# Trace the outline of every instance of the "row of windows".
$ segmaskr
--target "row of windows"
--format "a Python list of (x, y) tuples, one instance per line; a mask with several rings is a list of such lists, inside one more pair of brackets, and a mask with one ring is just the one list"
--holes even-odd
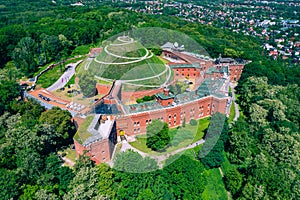
[(136, 122), (134, 122), (134, 128), (136, 126), (140, 126), (140, 122), (138, 121)]
[[(179, 76), (178, 72), (177, 74), (176, 72), (176, 76)], [(193, 76), (196, 76), (196, 74), (193, 74)], [(183, 72), (182, 75), (183, 76), (184, 76)], [(189, 76), (189, 75), (190, 74), (186, 75)]]
[[(193, 109), (190, 109), (190, 115), (193, 116), (194, 116), (195, 108), (191, 108)], [(136, 122), (134, 122), (134, 127), (138, 126), (138, 127), (140, 126), (140, 122), (138, 121)], [(181, 118), (184, 118), (186, 115), (185, 111), (180, 113), (181, 114)], [(150, 122), (151, 124), (152, 119), (148, 119), (145, 121), (146, 123), (147, 126)], [(199, 108), (199, 111), (202, 111), (204, 110), (204, 106), (202, 104)], [(174, 114), (173, 116), (174, 120), (176, 120), (177, 114)], [(168, 116), (169, 122), (172, 118), (172, 115), (170, 115)], [(159, 117), (158, 120), (163, 120), (163, 117)], [(199, 116), (202, 115), (203, 117), (203, 112), (200, 112), (199, 115)], [(208, 104), (207, 108), (210, 109), (210, 104)], [(139, 129), (139, 128), (137, 129), (133, 129), (136, 131), (140, 130)], [(209, 110), (208, 109), (207, 114), (209, 114)], [(216, 108), (214, 107), (216, 106), (212, 105), (213, 108)], [(173, 122), (176, 123), (176, 121)], [(169, 123), (171, 123), (170, 121)]]
[[(186, 71), (185, 69), (181, 69), (181, 71)], [(187, 71), (191, 71), (190, 70), (190, 68), (188, 68)], [(192, 71), (196, 71), (195, 67), (194, 69), (193, 67), (194, 70)], [(176, 69), (176, 71), (179, 71), (179, 69)]]
[[(106, 158), (104, 157), (102, 158), (103, 162)], [(93, 155), (92, 158), (95, 158), (97, 156)]]
[(136, 128), (138, 129), (134, 128), (134, 133), (140, 133), (140, 128)]
[[(173, 116), (175, 120), (177, 116), (177, 115), (175, 113)], [(172, 115), (169, 115), (169, 121), (172, 117)]]
[[(169, 124), (170, 127), (172, 125), (171, 122), (171, 120), (168, 124)], [(173, 124), (174, 125), (176, 125), (176, 121), (174, 121)]]
[[(134, 127), (137, 127), (135, 126), (139, 127), (140, 125), (140, 121), (136, 121), (135, 123), (134, 121)], [(147, 119), (145, 122), (147, 125), (152, 122), (152, 119), (147, 120), (149, 119)], [(158, 117), (160, 118), (156, 118), (159, 120), (163, 120), (163, 117)]]

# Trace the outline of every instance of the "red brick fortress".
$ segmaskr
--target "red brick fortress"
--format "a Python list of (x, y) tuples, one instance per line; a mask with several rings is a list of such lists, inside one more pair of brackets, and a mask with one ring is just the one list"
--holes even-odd
[[(169, 61), (168, 66), (172, 70), (174, 75), (169, 84), (173, 84), (179, 81), (191, 84), (184, 92), (175, 94), (169, 89), (169, 85), (165, 85), (159, 88), (155, 88), (144, 91), (138, 91), (128, 92), (122, 90), (122, 81), (117, 81), (114, 83), (106, 96), (94, 105), (93, 110), (97, 113), (93, 117), (86, 131), (78, 132), (74, 138), (74, 141), (77, 154), (81, 154), (86, 150), (89, 157), (97, 163), (105, 162), (109, 162), (112, 156), (117, 141), (117, 137), (121, 135), (130, 136), (134, 136), (146, 133), (146, 127), (152, 120), (157, 119), (164, 121), (172, 128), (182, 125), (183, 121), (189, 123), (191, 119), (200, 119), (211, 115), (215, 112), (225, 113), (228, 109), (228, 88), (230, 82), (238, 81), (241, 75), (244, 65), (248, 62), (225, 58), (211, 59), (211, 58), (187, 52), (185, 52), (183, 47), (177, 47), (169, 43), (163, 46), (162, 57)], [(144, 94), (151, 96), (155, 94), (155, 99), (149, 102), (135, 103), (137, 98), (142, 98)], [(108, 88), (98, 86), (98, 89), (102, 91), (108, 90)]]

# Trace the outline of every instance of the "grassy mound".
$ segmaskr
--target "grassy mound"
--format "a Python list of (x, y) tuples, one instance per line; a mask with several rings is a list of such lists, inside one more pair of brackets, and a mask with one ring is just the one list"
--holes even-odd
[[(166, 68), (165, 64), (157, 57), (143, 47), (140, 43), (136, 41), (127, 43), (117, 40), (112, 43), (104, 47), (102, 51), (91, 63), (88, 70), (97, 76), (110, 79), (125, 80), (129, 80), (146, 78), (155, 76), (164, 72)], [(164, 83), (155, 78), (155, 81), (149, 81), (154, 82), (157, 85)]]

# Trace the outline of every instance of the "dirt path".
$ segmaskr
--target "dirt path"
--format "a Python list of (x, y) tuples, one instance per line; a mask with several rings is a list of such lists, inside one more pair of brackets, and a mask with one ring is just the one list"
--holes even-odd
[[(228, 200), (231, 200), (232, 199), (231, 196), (230, 192), (226, 190), (227, 194), (227, 196)], [(219, 169), (222, 179), (224, 176), (224, 174), (220, 166)]]
[(64, 159), (65, 164), (71, 167), (73, 167), (75, 163), (71, 160), (65, 157), (62, 157), (63, 161)]
[(139, 150), (133, 147), (126, 141), (122, 141), (122, 147), (120, 151), (121, 152), (123, 152), (129, 149), (130, 149), (138, 153), (143, 157), (145, 157), (147, 156), (157, 161), (158, 166), (162, 168), (163, 167), (163, 163), (162, 162), (169, 158), (169, 157), (184, 151), (188, 149), (190, 149), (202, 144), (205, 142), (202, 138), (201, 140), (195, 142), (185, 147), (181, 148), (169, 153), (162, 155), (150, 155)]

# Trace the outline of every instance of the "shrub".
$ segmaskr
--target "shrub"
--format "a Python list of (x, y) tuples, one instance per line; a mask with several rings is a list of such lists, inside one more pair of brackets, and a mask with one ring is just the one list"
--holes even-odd
[(191, 119), (190, 121), (190, 125), (195, 126), (197, 125), (197, 121), (195, 119)]

